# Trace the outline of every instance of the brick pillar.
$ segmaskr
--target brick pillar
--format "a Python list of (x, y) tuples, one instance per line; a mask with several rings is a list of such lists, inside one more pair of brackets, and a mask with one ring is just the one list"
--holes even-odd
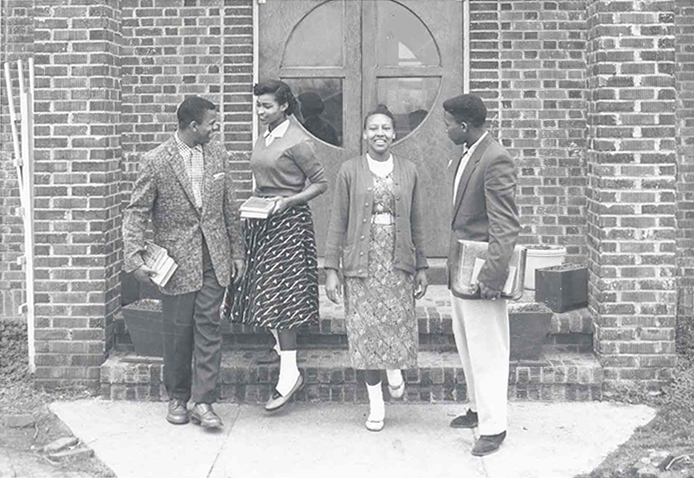
[(98, 384), (99, 369), (113, 338), (113, 315), (120, 303), (120, 205), (119, 201), (121, 148), (119, 127), (121, 103), (120, 90), (120, 61), (121, 23), (120, 0), (49, 0), (38, 3), (35, 10), (36, 40), (36, 237), (36, 301), (36, 377), (38, 385), (50, 388), (66, 382), (90, 384)]
[(588, 149), (588, 242), (590, 277), (590, 306), (595, 318), (595, 349), (605, 368), (606, 384), (638, 382), (650, 387), (659, 386), (670, 377), (675, 361), (676, 264), (675, 259), (675, 211), (676, 189), (675, 98), (674, 1), (657, 1), (650, 2), (593, 0), (588, 3), (588, 95), (590, 145)]
[(694, 4), (689, 0), (676, 0), (676, 72), (678, 99), (677, 108), (678, 170), (678, 230), (679, 282), (678, 321), (682, 327), (694, 322)]
[(23, 255), (23, 230), (22, 219), (18, 212), (20, 206), (19, 189), (13, 158), (13, 142), (11, 132), (8, 102), (4, 77), (4, 62), (10, 62), (12, 69), (11, 77), (14, 83), (14, 103), (17, 114), (19, 114), (19, 100), (17, 79), (16, 60), (21, 58), (25, 65), (33, 50), (34, 23), (33, 18), (33, 0), (5, 0), (0, 3), (1, 14), (0, 29), (0, 68), (2, 77), (0, 95), (0, 319), (15, 319), (19, 317), (18, 308), (25, 302), (24, 267), (17, 264), (17, 258)]

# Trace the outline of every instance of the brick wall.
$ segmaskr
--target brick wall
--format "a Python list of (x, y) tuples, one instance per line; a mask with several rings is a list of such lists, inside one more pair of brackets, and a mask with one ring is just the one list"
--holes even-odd
[(23, 252), (23, 235), (22, 219), (17, 213), (17, 209), (20, 205), (18, 184), (13, 159), (13, 146), (3, 65), (6, 61), (11, 62), (15, 96), (14, 104), (19, 115), (19, 103), (16, 66), (15, 61), (20, 58), (25, 60), (32, 54), (34, 29), (33, 14), (33, 0), (6, 0), (1, 3), (2, 12), (0, 24), (0, 65), (2, 78), (0, 92), (0, 318), (17, 318), (18, 308), (24, 301), (23, 286), (24, 274), (21, 266), (17, 265), (16, 260)]
[(118, 275), (121, 257), (119, 193), (121, 152), (119, 125), (121, 118), (120, 51), (121, 35), (120, 0), (101, 0), (86, 3), (80, 0), (52, 0), (42, 2), (35, 8), (36, 113), (36, 291), (36, 375), (38, 383), (50, 387), (65, 383), (92, 383), (99, 378), (99, 369), (113, 336), (113, 315), (120, 304), (120, 284)]
[(176, 128), (176, 107), (188, 95), (199, 95), (215, 103), (219, 109), (224, 128), (218, 140), (222, 141), (230, 153), (238, 172), (238, 179), (244, 180), (246, 189), (251, 190), (247, 161), (251, 146), (252, 20), (252, 0), (173, 0), (153, 2), (149, 0), (123, 0), (123, 64), (122, 73), (123, 95), (123, 204), (127, 204), (141, 154), (152, 149), (167, 139)]
[(677, 0), (675, 25), (676, 37), (676, 81), (678, 93), (677, 113), (676, 117), (678, 158), (678, 183), (677, 212), (678, 230), (677, 241), (679, 260), (679, 302), (678, 321), (694, 321), (694, 4), (688, 0)]
[(590, 275), (590, 305), (595, 317), (595, 349), (604, 365), (606, 382), (639, 380), (648, 385), (656, 386), (669, 378), (674, 361), (675, 289), (675, 181), (676, 161), (675, 128), (675, 54), (673, 1), (626, 1), (616, 2), (600, 0), (588, 2), (588, 77), (590, 146), (588, 150), (588, 240)]

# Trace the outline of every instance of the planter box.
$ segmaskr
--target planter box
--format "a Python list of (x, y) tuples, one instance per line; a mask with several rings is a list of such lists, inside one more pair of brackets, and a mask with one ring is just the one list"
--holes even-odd
[(150, 299), (142, 299), (122, 307), (122, 313), (132, 342), (138, 355), (159, 357), (163, 356), (162, 329), (162, 314), (161, 301)]
[(525, 290), (535, 290), (535, 270), (541, 268), (555, 266), (563, 264), (566, 253), (566, 248), (562, 246), (546, 245), (526, 245), (527, 252), (526, 255), (526, 263), (524, 283)]
[(546, 337), (549, 332), (553, 314), (547, 307), (542, 304), (531, 303), (515, 307), (509, 311), (510, 331), (510, 356), (511, 360), (536, 360), (540, 358), (542, 350)]
[(536, 270), (536, 280), (535, 301), (544, 303), (553, 311), (559, 313), (578, 308), (586, 307), (588, 303), (587, 287), (588, 275), (587, 267), (577, 264), (566, 264), (559, 266), (544, 268)]

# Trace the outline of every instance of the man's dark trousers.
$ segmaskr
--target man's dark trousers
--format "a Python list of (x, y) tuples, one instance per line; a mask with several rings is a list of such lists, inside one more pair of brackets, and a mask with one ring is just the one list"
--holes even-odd
[(195, 292), (179, 295), (164, 295), (163, 303), (164, 382), (169, 398), (177, 398), (186, 402), (191, 399), (196, 403), (213, 403), (217, 400), (216, 387), (220, 367), (222, 338), (220, 330), (220, 315), (219, 311), (225, 290), (217, 281), (207, 246), (203, 239), (203, 287)]

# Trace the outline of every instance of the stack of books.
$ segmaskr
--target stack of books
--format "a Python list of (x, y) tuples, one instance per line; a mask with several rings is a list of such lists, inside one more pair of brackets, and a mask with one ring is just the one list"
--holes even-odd
[(270, 199), (258, 197), (251, 197), (244, 202), (240, 207), (240, 214), (242, 218), (249, 218), (266, 219), (275, 206), (275, 199)]
[(143, 254), (143, 260), (148, 267), (156, 271), (156, 274), (151, 277), (152, 282), (161, 287), (164, 287), (168, 282), (178, 266), (174, 260), (169, 256), (166, 249), (158, 245), (151, 242), (146, 242), (146, 248)]

